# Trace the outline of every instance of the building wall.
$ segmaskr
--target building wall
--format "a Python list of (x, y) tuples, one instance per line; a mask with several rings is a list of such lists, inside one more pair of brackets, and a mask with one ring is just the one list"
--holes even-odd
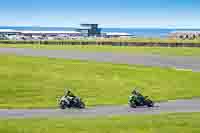
[(176, 33), (172, 33), (168, 36), (171, 38), (182, 39), (188, 39), (192, 40), (196, 39), (200, 39), (200, 32), (174, 32)]

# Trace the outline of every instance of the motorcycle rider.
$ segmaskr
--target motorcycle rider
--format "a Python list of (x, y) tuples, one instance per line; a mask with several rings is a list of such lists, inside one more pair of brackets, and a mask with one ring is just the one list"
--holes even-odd
[(75, 101), (73, 100), (77, 97), (68, 89), (66, 89), (65, 98), (68, 99), (71, 104)]
[(133, 100), (138, 103), (141, 104), (144, 100), (144, 99), (143, 95), (139, 92), (137, 88), (134, 88), (132, 92), (132, 97), (131, 95), (132, 100)]

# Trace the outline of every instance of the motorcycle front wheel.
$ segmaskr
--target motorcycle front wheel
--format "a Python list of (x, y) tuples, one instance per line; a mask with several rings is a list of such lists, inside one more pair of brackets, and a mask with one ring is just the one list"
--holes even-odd
[(153, 101), (152, 101), (148, 99), (147, 101), (146, 99), (146, 105), (149, 107), (154, 107), (154, 105)]
[(81, 100), (79, 108), (82, 109), (86, 108), (85, 107), (85, 105)]

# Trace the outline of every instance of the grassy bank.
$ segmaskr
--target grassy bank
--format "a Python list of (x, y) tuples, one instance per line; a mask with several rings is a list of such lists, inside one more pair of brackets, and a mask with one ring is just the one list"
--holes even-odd
[(71, 39), (67, 40), (38, 40), (33, 41), (25, 40), (0, 40), (0, 43), (9, 43), (7, 42), (13, 43), (17, 43), (21, 42), (26, 43), (26, 44), (30, 42), (32, 45), (32, 43), (37, 44), (37, 43), (52, 44), (50, 43), (60, 44), (69, 42), (72, 43), (76, 43), (80, 44), (86, 42), (96, 42), (94, 43), (99, 44), (109, 42), (122, 42), (139, 43), (169, 43), (169, 44), (171, 43), (172, 45), (176, 43), (185, 43), (196, 44), (200, 44), (200, 39), (191, 40), (187, 39), (185, 40), (181, 39), (159, 38), (101, 38), (97, 39), (81, 39), (75, 40)]
[(95, 52), (110, 52), (117, 53), (136, 54), (153, 54), (167, 56), (200, 56), (200, 48), (179, 48), (181, 47), (175, 48), (157, 47), (137, 47), (119, 46), (121, 47), (113, 46), (105, 46), (87, 45), (50, 45), (24, 44), (0, 44), (0, 47), (20, 48), (36, 48), (47, 49), (51, 49), (70, 50), (76, 50), (88, 52), (88, 51)]
[(187, 113), (189, 114), (183, 113), (185, 114), (173, 114), (142, 116), (138, 116), (116, 117), (98, 118), (92, 119), (94, 118), (86, 119), (30, 119), (18, 119), (0, 120), (0, 132), (5, 133), (60, 133), (64, 132), (71, 133), (134, 133), (132, 132), (141, 133), (199, 133), (200, 131), (199, 123), (200, 115), (199, 113)]
[(107, 63), (102, 63), (78, 61), (59, 59), (55, 59), (43, 57), (20, 57), (9, 55), (0, 55), (0, 95), (1, 93), (0, 102), (0, 108), (33, 108), (56, 107), (56, 97), (63, 95), (65, 87), (73, 88), (74, 92), (84, 98), (84, 99), (88, 105), (111, 104), (126, 104), (128, 95), (130, 94), (132, 88), (136, 86), (141, 87), (141, 91), (146, 95), (150, 95), (155, 100), (162, 100), (182, 98), (189, 98), (197, 96), (200, 96), (200, 86), (199, 81), (200, 77), (200, 73), (196, 73), (184, 71), (176, 71), (172, 69), (163, 69), (155, 67), (148, 67), (125, 65), (115, 65)]

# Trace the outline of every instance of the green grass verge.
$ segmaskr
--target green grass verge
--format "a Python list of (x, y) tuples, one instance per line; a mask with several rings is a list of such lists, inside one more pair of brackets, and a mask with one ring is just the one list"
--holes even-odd
[(200, 129), (199, 125), (200, 113), (182, 113), (180, 114), (171, 114), (153, 115), (137, 116), (113, 117), (99, 118), (77, 119), (64, 119), (66, 118), (58, 119), (20, 119), (16, 119), (0, 120), (0, 132), (3, 133), (60, 133), (64, 132), (69, 133), (134, 133), (132, 132), (139, 133), (199, 133)]
[(56, 97), (63, 95), (65, 87), (72, 88), (74, 92), (84, 98), (84, 99), (88, 105), (113, 104), (126, 104), (128, 96), (132, 90), (133, 87), (142, 87), (141, 91), (146, 95), (152, 96), (153, 99), (158, 101), (161, 100), (184, 98), (190, 98), (200, 96), (200, 86), (199, 81), (200, 77), (200, 73), (195, 73), (187, 71), (178, 71), (171, 69), (163, 69), (156, 67), (149, 67), (126, 65), (121, 65), (106, 63), (101, 63), (81, 61), (70, 60), (41, 57), (20, 57), (12, 55), (0, 55), (0, 108), (36, 108), (57, 107)]
[(83, 42), (93, 42), (97, 43), (97, 42), (101, 43), (106, 42), (104, 43), (109, 42), (123, 42), (140, 43), (171, 43), (171, 45), (175, 44), (176, 43), (185, 43), (196, 44), (200, 44), (200, 38), (198, 39), (191, 40), (187, 39), (185, 40), (181, 39), (165, 38), (100, 38), (98, 39), (81, 39), (75, 40), (71, 39), (65, 40), (51, 40), (43, 41), (45, 40), (38, 41), (34, 40), (36, 41), (22, 40), (23, 41), (17, 40), (0, 40), (0, 43), (5, 43), (9, 42), (12, 43), (16, 43), (23, 42), (27, 44), (28, 42), (35, 43), (43, 43), (47, 44), (54, 43), (61, 43), (70, 42), (79, 43), (81, 44)]
[(167, 56), (200, 56), (200, 48), (193, 48), (179, 47), (175, 48), (157, 47), (137, 47), (119, 46), (106, 46), (88, 45), (47, 45), (29, 44), (0, 44), (0, 47), (19, 48), (33, 48), (48, 49), (52, 49), (71, 50), (76, 50), (88, 52), (88, 51), (95, 52), (112, 52), (117, 53), (136, 54), (151, 54)]

